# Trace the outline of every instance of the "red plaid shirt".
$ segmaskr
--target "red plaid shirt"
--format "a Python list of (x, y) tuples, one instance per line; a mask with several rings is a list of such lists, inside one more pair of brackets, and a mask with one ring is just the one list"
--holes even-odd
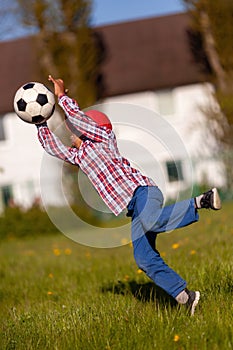
[(149, 178), (141, 174), (138, 170), (131, 167), (129, 161), (121, 156), (118, 149), (115, 135), (113, 131), (99, 126), (81, 111), (76, 101), (64, 95), (59, 100), (59, 104), (65, 112), (67, 120), (78, 132), (88, 138), (82, 142), (79, 149), (65, 146), (58, 137), (53, 134), (46, 125), (38, 125), (38, 137), (44, 149), (48, 153), (74, 165), (78, 165), (81, 169), (88, 177), (95, 188), (103, 200), (112, 212), (116, 215), (120, 214), (127, 206), (133, 195), (134, 190), (139, 186), (155, 186), (154, 182)]

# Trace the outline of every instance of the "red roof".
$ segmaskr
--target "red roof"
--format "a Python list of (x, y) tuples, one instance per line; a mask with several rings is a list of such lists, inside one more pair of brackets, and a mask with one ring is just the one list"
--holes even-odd
[(35, 62), (33, 60), (33, 43), (32, 38), (24, 38), (18, 40), (0, 43), (0, 64), (1, 88), (0, 109), (0, 113), (4, 113), (9, 112), (13, 110), (13, 101), (14, 95), (19, 86), (20, 86), (26, 82), (33, 80), (33, 67)]
[[(189, 27), (189, 18), (188, 14), (183, 13), (172, 15), (140, 20), (95, 28), (95, 31), (101, 36), (104, 46), (106, 57), (102, 67), (103, 82), (105, 87), (104, 96), (111, 96), (142, 91), (164, 89), (199, 82), (202, 80), (199, 68), (194, 59), (191, 52), (188, 39), (187, 31)], [(38, 59), (33, 45), (33, 36), (21, 39), (0, 43), (0, 73), (2, 85), (1, 92), (0, 109), (0, 113), (5, 113), (13, 110), (13, 97), (17, 88), (26, 82), (37, 80), (35, 67)]]
[(159, 17), (107, 26), (98, 29), (98, 32), (102, 34), (106, 47), (107, 53), (106, 61), (103, 67), (104, 82), (106, 86), (106, 95), (108, 96), (148, 90), (155, 90), (162, 89), (199, 82), (201, 78), (199, 67), (195, 62), (190, 49), (188, 37), (189, 21), (189, 14), (182, 13), (174, 15)]

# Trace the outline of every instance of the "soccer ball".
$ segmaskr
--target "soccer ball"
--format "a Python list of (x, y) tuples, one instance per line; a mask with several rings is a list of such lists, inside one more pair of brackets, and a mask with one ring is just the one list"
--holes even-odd
[(29, 82), (18, 89), (15, 95), (14, 100), (14, 109), (19, 118), (28, 123), (35, 124), (40, 124), (47, 120), (51, 117), (54, 112), (55, 108), (55, 99), (54, 95), (46, 86), (41, 83), (35, 82)]

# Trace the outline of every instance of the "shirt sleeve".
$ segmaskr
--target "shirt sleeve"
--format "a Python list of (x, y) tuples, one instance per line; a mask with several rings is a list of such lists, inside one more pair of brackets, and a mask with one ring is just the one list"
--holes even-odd
[(79, 163), (78, 152), (77, 148), (74, 148), (65, 146), (57, 136), (51, 132), (47, 125), (43, 124), (44, 125), (37, 125), (38, 133), (38, 138), (41, 144), (45, 151), (51, 155), (56, 157), (69, 163), (78, 165)]
[(86, 116), (84, 112), (79, 109), (78, 103), (74, 100), (65, 95), (64, 95), (59, 98), (59, 104), (64, 111), (67, 119), (78, 132), (90, 139), (96, 142), (107, 142), (109, 138), (108, 131), (103, 127), (99, 127), (97, 123), (87, 116)]

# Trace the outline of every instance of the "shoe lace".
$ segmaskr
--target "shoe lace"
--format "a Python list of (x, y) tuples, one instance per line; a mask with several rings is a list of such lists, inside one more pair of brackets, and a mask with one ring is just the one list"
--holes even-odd
[(200, 203), (202, 208), (210, 208), (211, 204), (211, 201), (212, 191), (207, 191), (209, 192), (204, 193), (202, 198), (201, 199)]

